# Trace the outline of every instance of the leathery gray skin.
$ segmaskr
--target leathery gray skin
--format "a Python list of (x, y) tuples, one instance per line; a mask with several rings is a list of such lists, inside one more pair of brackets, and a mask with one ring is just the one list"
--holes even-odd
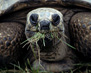
[[(71, 52), (70, 54), (67, 46), (67, 45), (60, 41), (61, 42), (57, 42), (59, 41), (59, 39), (53, 38), (52, 40), (53, 44), (50, 44), (52, 42), (48, 42), (47, 40), (47, 44), (49, 44), (51, 45), (44, 45), (46, 46), (41, 48), (43, 49), (39, 48), (38, 48), (40, 51), (40, 59), (39, 59), (37, 47), (35, 45), (34, 50), (34, 54), (36, 55), (37, 59), (35, 59), (35, 60), (32, 64), (34, 68), (34, 69), (38, 69), (39, 67), (39, 70), (45, 70), (49, 72), (55, 72), (66, 71), (73, 68), (73, 60), (70, 59)], [(51, 8), (39, 8), (34, 10), (33, 10), (29, 12), (27, 16), (27, 20), (25, 30), (25, 34), (27, 38), (28, 39), (33, 36), (35, 36), (33, 35), (39, 32), (42, 33), (46, 33), (46, 35), (51, 36), (48, 34), (51, 30), (51, 32), (56, 32), (54, 31), (62, 33), (61, 35), (61, 39), (66, 42), (66, 40), (64, 36), (63, 36), (65, 32), (63, 21), (63, 17), (62, 13), (55, 9)], [(45, 20), (50, 22), (49, 26), (50, 24), (49, 28), (51, 28), (47, 31), (45, 30), (41, 30), (40, 23), (42, 21), (44, 21)], [(30, 21), (30, 18), (32, 14), (36, 14), (38, 15), (37, 26), (32, 25)], [(58, 25), (54, 26), (52, 23), (53, 19), (52, 21), (52, 15), (55, 15), (53, 14), (58, 14), (58, 15), (60, 18), (60, 23), (59, 21)], [(38, 43), (39, 47), (43, 45), (41, 43), (41, 45), (39, 44)], [(31, 48), (32, 49), (33, 49), (31, 45), (30, 44)], [(46, 41), (46, 39), (44, 40)], [(35, 44), (34, 42), (33, 44)], [(49, 46), (51, 47), (48, 47)]]

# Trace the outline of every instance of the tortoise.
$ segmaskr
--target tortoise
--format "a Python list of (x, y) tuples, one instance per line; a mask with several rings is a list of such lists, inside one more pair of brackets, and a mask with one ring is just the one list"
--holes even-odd
[[(67, 71), (74, 68), (73, 64), (75, 63), (73, 56), (74, 55), (79, 55), (74, 53), (71, 47), (74, 46), (77, 52), (78, 53), (79, 53), (86, 58), (91, 59), (91, 52), (90, 54), (91, 48), (90, 47), (91, 41), (90, 43), (91, 37), (90, 33), (91, 29), (91, 9), (91, 1), (89, 0), (46, 0), (11, 0), (13, 1), (7, 0), (5, 1), (1, 0), (0, 3), (1, 7), (0, 5), (0, 61), (1, 65), (0, 66), (9, 64), (15, 62), (26, 60), (28, 57), (30, 62), (34, 68), (35, 69), (39, 68), (39, 67), (41, 63), (42, 67), (41, 66), (40, 69), (41, 70), (45, 69), (46, 71), (59, 72), (63, 71)], [(29, 39), (27, 44), (23, 45), (20, 44), (27, 39), (31, 38), (33, 36), (38, 33), (45, 34), (45, 39), (44, 37), (45, 45), (43, 43), (43, 39), (41, 38), (37, 41), (38, 48), (38, 50), (35, 42), (30, 42), (30, 40)], [(58, 37), (62, 38), (60, 39), (59, 39), (56, 37), (52, 38), (52, 37), (50, 34), (50, 32), (58, 32)], [(37, 55), (40, 54), (40, 56), (34, 57), (34, 52), (36, 56)], [(26, 48), (28, 47), (28, 43), (30, 48)], [(71, 46), (67, 45), (69, 44), (73, 45)], [(40, 50), (40, 53), (37, 52)]]

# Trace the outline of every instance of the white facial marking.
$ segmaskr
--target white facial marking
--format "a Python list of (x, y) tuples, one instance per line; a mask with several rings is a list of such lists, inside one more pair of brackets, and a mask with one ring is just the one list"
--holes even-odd
[[(52, 16), (53, 14), (58, 14), (60, 16), (60, 23), (59, 23), (58, 27), (60, 27), (63, 31), (64, 33), (63, 16), (61, 12), (59, 12), (58, 10), (52, 8), (38, 8), (38, 9), (33, 10), (28, 13), (28, 15), (27, 15), (27, 24), (30, 24), (31, 26), (30, 19), (29, 19), (31, 14), (38, 14), (39, 16), (38, 16), (38, 22), (40, 22), (41, 20), (49, 20), (49, 21), (52, 21)], [(55, 28), (56, 26), (53, 26), (52, 23), (50, 24), (50, 29), (52, 29), (54, 27)], [(38, 23), (39, 24), (39, 23)], [(39, 25), (38, 26), (39, 26)]]

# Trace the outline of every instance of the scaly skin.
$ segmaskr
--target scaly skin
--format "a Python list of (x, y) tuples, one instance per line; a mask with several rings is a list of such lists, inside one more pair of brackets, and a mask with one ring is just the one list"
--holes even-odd
[(82, 52), (84, 56), (86, 56), (90, 58), (91, 58), (91, 12), (80, 12), (82, 13), (78, 13), (73, 16), (70, 23), (71, 36), (73, 40), (72, 43), (73, 41), (74, 45), (78, 51)]
[[(76, 38), (76, 39), (79, 39), (80, 35), (76, 34), (75, 30), (77, 30), (77, 31), (80, 34), (80, 33), (83, 34), (83, 35), (81, 35), (83, 37), (83, 35), (87, 35), (88, 36), (88, 38), (86, 38), (86, 40), (89, 40), (90, 38), (89, 37), (90, 37), (90, 33), (89, 32), (90, 32), (90, 30), (87, 30), (88, 34), (87, 33), (83, 34), (83, 30), (86, 31), (86, 30), (84, 30), (82, 26), (80, 26), (80, 28), (79, 28), (79, 32), (77, 28), (78, 28), (78, 25), (76, 25), (77, 28), (75, 28), (75, 26), (74, 26), (75, 24), (74, 24), (75, 22), (74, 21), (79, 18), (80, 21), (79, 21), (79, 24), (81, 22), (82, 18), (84, 18), (83, 20), (85, 21), (86, 20), (87, 22), (90, 22), (91, 21), (90, 18), (91, 18), (91, 16), (90, 13), (86, 13), (86, 16), (85, 15), (83, 15), (84, 13), (81, 14), (81, 15), (80, 14), (77, 14), (77, 17), (75, 16), (75, 14), (80, 12), (86, 12), (86, 11), (89, 11), (90, 12), (90, 10), (87, 10), (87, 9), (85, 10), (85, 9), (83, 9), (82, 8), (80, 9), (80, 8), (77, 8), (76, 9), (74, 8), (74, 9), (71, 9), (71, 8), (66, 8), (66, 7), (59, 6), (57, 5), (57, 7), (55, 6), (52, 7), (52, 8), (54, 8), (62, 12), (63, 15), (64, 23), (66, 29), (65, 32), (66, 35), (69, 37), (69, 26), (71, 30), (71, 27), (74, 28), (72, 31), (70, 31), (71, 32), (71, 35), (76, 35), (76, 37), (74, 36), (72, 38), (71, 40), (73, 39)], [(3, 16), (0, 18), (0, 23), (3, 28), (3, 25), (2, 24), (6, 25), (6, 24), (9, 24), (10, 22), (6, 22), (6, 21), (13, 21), (13, 22), (11, 22), (11, 23), (15, 24), (14, 26), (16, 27), (16, 29), (14, 28), (14, 33), (13, 33), (14, 35), (17, 34), (20, 35), (19, 33), (16, 33), (16, 29), (17, 29), (18, 32), (24, 32), (24, 30), (22, 30), (22, 29), (24, 29), (24, 27), (22, 27), (22, 25), (19, 26), (22, 27), (20, 31), (19, 28), (15, 26), (15, 25), (18, 25), (16, 23), (13, 23), (13, 22), (18, 22), (20, 25), (21, 23), (26, 24), (25, 20), (26, 21), (26, 14), (33, 9), (37, 8), (38, 5), (36, 5), (33, 7), (30, 6), (30, 8), (25, 10), (20, 11), (20, 13), (16, 12), (16, 13), (12, 13), (12, 15), (11, 14), (7, 16)], [(14, 60), (17, 58), (17, 53), (16, 56), (14, 57), (11, 54), (7, 53), (10, 52), (9, 46), (7, 47), (4, 46), (5, 44), (2, 45), (2, 44), (0, 44), (0, 47), (2, 46), (4, 46), (5, 48), (4, 49), (8, 48), (8, 51), (7, 50), (4, 50), (4, 52), (6, 51), (7, 52), (6, 54), (5, 53), (1, 53), (1, 54), (4, 54), (2, 55), (2, 58), (4, 57), (5, 54), (6, 56), (11, 56), (10, 58), (13, 57)], [(32, 56), (32, 53), (31, 50), (28, 52), (28, 55), (26, 57), (28, 57), (30, 59), (31, 62), (31, 57), (30, 56)], [(15, 42), (17, 39), (19, 39), (19, 36), (18, 36), (12, 39), (11, 41), (14, 41), (14, 39), (16, 39)], [(89, 45), (90, 41), (88, 41), (86, 44), (88, 45), (87, 47), (89, 47), (90, 48), (90, 45)], [(44, 4), (41, 4), (39, 5), (40, 8), (42, 6), (43, 8)], [(10, 32), (12, 30), (12, 27), (9, 26), (8, 28), (10, 28)], [(77, 45), (74, 45), (80, 51), (80, 50)], [(89, 29), (89, 25), (85, 25), (88, 26), (85, 29)], [(45, 62), (43, 62), (44, 66), (46, 66), (46, 63)], [(49, 3), (49, 6), (46, 7), (51, 7), (50, 4), (51, 4), (51, 2)], [(82, 38), (82, 41), (85, 41), (85, 39), (84, 38)], [(78, 41), (76, 43), (75, 42), (73, 42), (74, 44), (78, 44)], [(84, 44), (80, 45), (80, 47), (83, 47)], [(5, 34), (6, 39), (7, 38), (7, 34)], [(56, 4), (54, 0), (53, 4)], [(82, 15), (83, 17), (82, 18), (79, 18)], [(11, 34), (10, 37), (14, 37)], [(85, 19), (85, 17), (90, 19)], [(18, 50), (20, 45), (18, 45)], [(11, 49), (11, 50), (16, 50), (16, 49)], [(88, 53), (90, 53), (87, 48)], [(22, 43), (18, 40), (19, 43)], [(12, 46), (12, 47), (16, 47), (16, 46)], [(64, 63), (64, 64), (68, 64), (68, 63)], [(34, 62), (37, 63), (38, 61)], [(57, 65), (60, 66), (61, 64)], [(78, 24), (78, 22), (75, 23)], [(2, 37), (2, 39), (5, 37)], [(6, 41), (3, 41), (5, 43)], [(88, 56), (91, 56), (88, 54)], [(54, 64), (56, 66), (56, 63)], [(24, 13), (23, 15), (22, 13)], [(3, 19), (2, 17), (4, 17)], [(79, 41), (81, 41), (81, 39)], [(46, 6), (46, 3), (45, 6)], [(88, 23), (85, 23), (88, 24)], [(80, 49), (83, 50), (83, 49)], [(17, 51), (20, 52), (20, 51)], [(68, 61), (65, 59), (65, 60)], [(3, 22), (1, 23), (1, 22)], [(83, 25), (81, 24), (81, 25)], [(21, 34), (21, 35), (23, 35)], [(3, 36), (1, 35), (1, 36)], [(12, 43), (10, 42), (10, 43)], [(0, 48), (0, 49), (2, 49)], [(69, 49), (69, 50), (71, 50)], [(32, 57), (32, 58), (34, 58)], [(7, 60), (7, 61), (9, 61)], [(69, 60), (69, 61), (71, 61)], [(73, 63), (71, 62), (71, 63)], [(47, 64), (47, 65), (49, 65)], [(51, 68), (53, 68), (51, 67)], [(84, 22), (83, 23), (84, 23)], [(12, 25), (13, 26), (13, 25)], [(5, 29), (5, 28), (4, 29)], [(0, 31), (1, 32), (1, 31)], [(3, 33), (3, 32), (2, 32)], [(8, 33), (9, 34), (9, 33)], [(21, 36), (20, 37), (21, 37)], [(77, 36), (78, 36), (78, 37)], [(8, 40), (7, 40), (8, 41)], [(17, 42), (16, 42), (17, 43)], [(11, 44), (12, 45), (12, 44)], [(82, 51), (83, 52), (83, 51)], [(14, 52), (13, 52), (14, 53)], [(16, 52), (15, 52), (16, 53)], [(83, 53), (84, 54), (84, 53)], [(87, 54), (86, 54), (87, 55)], [(5, 60), (6, 61), (6, 60)], [(60, 69), (60, 68), (59, 69)]]
[(17, 59), (19, 62), (19, 58), (22, 57), (19, 55), (22, 55), (22, 51), (19, 51), (24, 49), (20, 48), (23, 46), (17, 46), (21, 44), (22, 41), (23, 43), (24, 32), (23, 34), (24, 30), (24, 26), (20, 25), (19, 23), (13, 22), (2, 22), (4, 23), (0, 23), (0, 63), (1, 61), (0, 66), (1, 68), (3, 64), (7, 66), (7, 64), (8, 64), (12, 62), (16, 62)]

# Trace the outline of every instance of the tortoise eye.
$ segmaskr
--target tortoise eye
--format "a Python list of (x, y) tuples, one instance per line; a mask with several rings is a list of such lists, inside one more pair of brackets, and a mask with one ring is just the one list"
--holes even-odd
[(52, 23), (55, 27), (56, 26), (60, 23), (60, 16), (57, 14), (53, 14), (52, 17)]
[(32, 14), (30, 17), (30, 21), (32, 25), (36, 26), (37, 25), (38, 15), (39, 14)]

